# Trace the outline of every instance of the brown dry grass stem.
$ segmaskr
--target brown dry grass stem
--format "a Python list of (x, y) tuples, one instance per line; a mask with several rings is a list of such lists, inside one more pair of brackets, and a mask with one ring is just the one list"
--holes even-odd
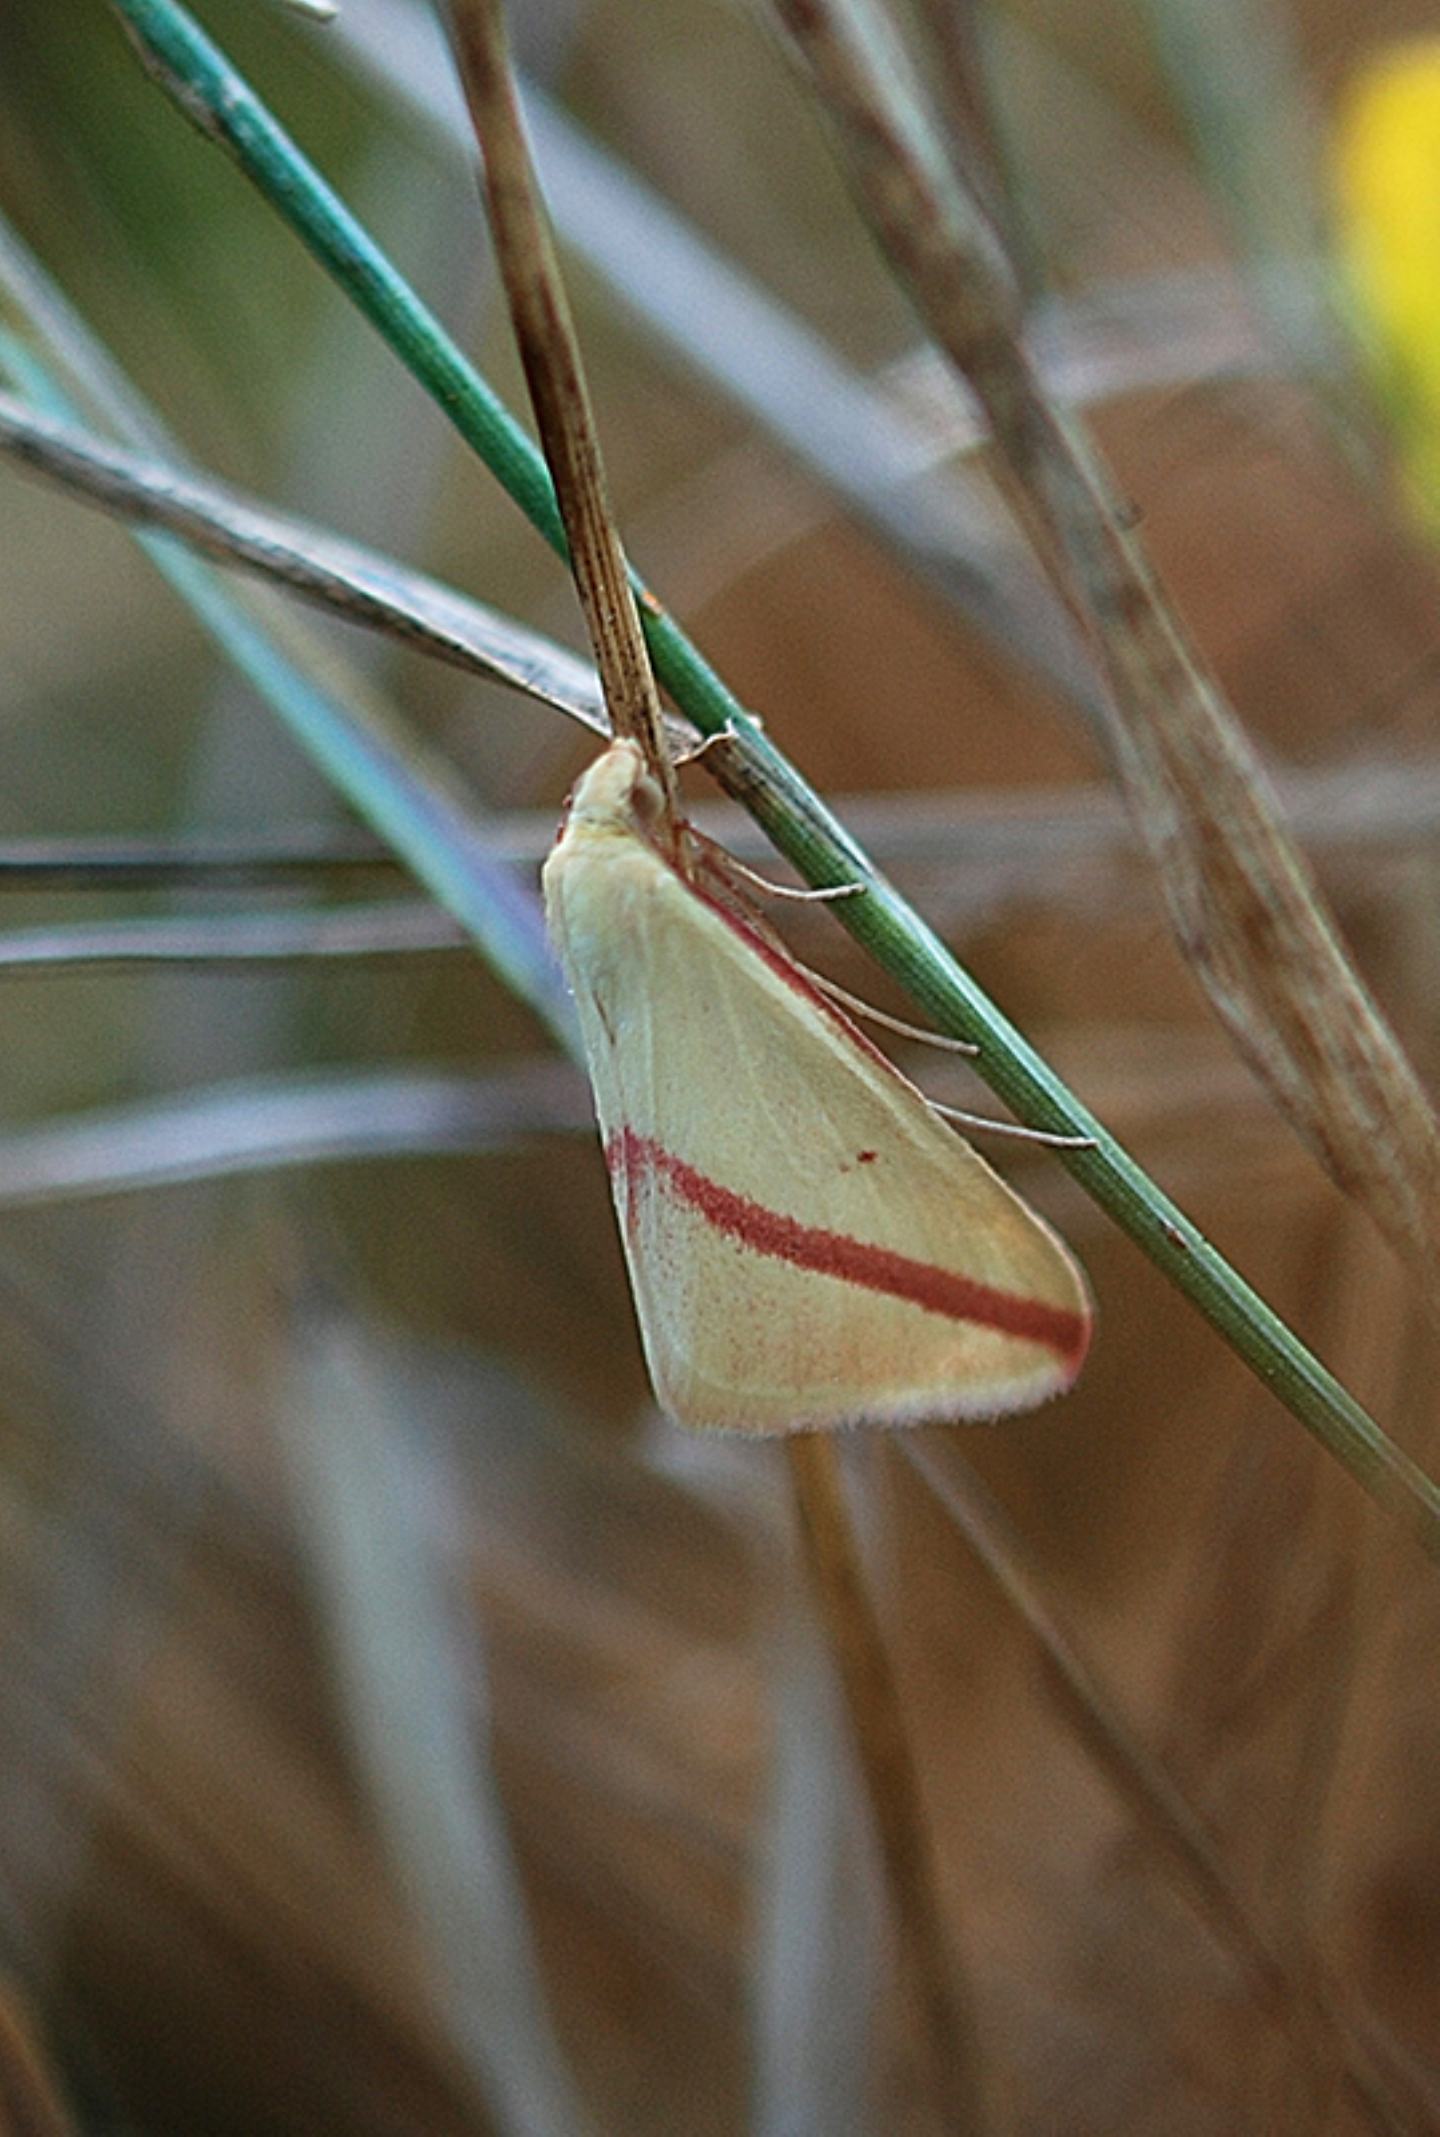
[(981, 0), (923, 0), (916, 17), (933, 55), (936, 92), (948, 117), (947, 135), (968, 182), (996, 226), (1003, 231), (1014, 261), (1020, 234), (1018, 208), (1007, 187), (1005, 148), (986, 87), (985, 30)]
[(975, 2023), (960, 1987), (945, 1931), (920, 1784), (901, 1699), (882, 1633), (865, 1584), (845, 1499), (835, 1441), (817, 1434), (800, 1432), (786, 1441), (802, 1537), (828, 1637), (832, 1646), (893, 1905), (895, 1930), (918, 2024), (926, 2077), (940, 2130), (975, 2137), (998, 2126), (984, 2083)]
[(1015, 277), (991, 223), (932, 135), (885, 22), (866, 0), (774, 0), (839, 135), (848, 176), (892, 265), (929, 328), (984, 408), (1005, 492), (1054, 583), (1086, 628), (1108, 687), (1107, 731), (1119, 774), (1160, 876), (1178, 938), (1237, 1045), (1340, 1186), (1361, 1203), (1413, 1271), (1432, 1310), (1440, 1310), (1440, 1127), (1417, 1077), (1351, 963), (1305, 864), (1278, 815), (1250, 740), (1184, 632), (1131, 527), (1102, 461), (1079, 424), (1049, 401), (1023, 345)]
[[(578, 348), (522, 128), (498, 0), (452, 0), (451, 13), (465, 91), (484, 158), (487, 203), (501, 269), (541, 436), (564, 519), (570, 552), (613, 726), (638, 740), (664, 787), (669, 835), (678, 849), (682, 833), (672, 766), (662, 744), (659, 700), (605, 489), (602, 463)], [(990, 2126), (982, 2105), (973, 2029), (956, 1995), (944, 1941), (913, 1759), (885, 1649), (864, 1589), (833, 1447), (808, 1436), (791, 1443), (794, 1481), (813, 1575), (859, 1745), (860, 1762), (894, 1899), (897, 1924), (923, 2020), (929, 2084), (941, 2130), (980, 2133)]]
[(564, 522), (570, 558), (613, 728), (638, 742), (665, 799), (663, 833), (677, 852), (680, 842), (678, 797), (653, 673), (608, 495), (600, 447), (577, 341), (525, 134), (510, 59), (501, 0), (449, 0), (453, 39), (465, 94), (482, 154), (485, 196), (494, 243), (538, 428)]

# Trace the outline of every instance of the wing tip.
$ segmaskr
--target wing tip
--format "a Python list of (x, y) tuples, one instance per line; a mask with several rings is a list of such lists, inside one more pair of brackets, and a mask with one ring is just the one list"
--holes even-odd
[(994, 1421), (1035, 1410), (1073, 1386), (1088, 1347), (1091, 1325), (1087, 1315), (1082, 1339), (1073, 1358), (1049, 1360), (1045, 1370), (982, 1386), (918, 1389), (893, 1399), (878, 1399), (828, 1411), (786, 1412), (762, 1419), (751, 1416), (698, 1415), (690, 1405), (658, 1395), (663, 1412), (684, 1429), (752, 1438), (783, 1438), (795, 1433), (908, 1428)]

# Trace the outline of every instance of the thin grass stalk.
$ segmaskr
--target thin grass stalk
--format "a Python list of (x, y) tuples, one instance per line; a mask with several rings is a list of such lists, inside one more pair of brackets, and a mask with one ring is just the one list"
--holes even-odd
[(673, 855), (679, 856), (679, 801), (674, 768), (665, 744), (654, 675), (609, 498), (600, 446), (578, 343), (524, 134), (499, 0), (448, 0), (460, 73), (481, 153), (489, 221), (525, 375), (566, 533), (567, 548), (614, 734), (636, 740), (663, 798), (662, 834)]
[[(1113, 788), (1098, 784), (1024, 788), (899, 789), (842, 796), (836, 806), (872, 850), (897, 869), (946, 873), (934, 890), (950, 911), (988, 916), (1012, 899), (1031, 905), (1071, 893), (1083, 874), (1085, 896), (1093, 910), (1126, 898), (1133, 833)], [(169, 883), (254, 884), (394, 873), (403, 865), (392, 850), (365, 831), (302, 822), (236, 831), (182, 831), (171, 834), (0, 837), (0, 889), (43, 885), (46, 889), (139, 888)], [(1440, 837), (1440, 760), (1379, 756), (1365, 763), (1295, 772), (1280, 783), (1288, 813), (1335, 865), (1372, 872)], [(545, 808), (498, 811), (486, 818), (487, 845), (494, 856), (513, 866), (537, 869), (554, 841), (554, 811)], [(701, 803), (686, 812), (698, 829), (742, 858), (758, 864), (770, 849), (758, 825), (727, 803)]]
[[(844, 899), (837, 917), (947, 1034), (978, 1043), (977, 1070), (1023, 1122), (1046, 1130), (1090, 1138), (1089, 1147), (1065, 1151), (1060, 1160), (1290, 1410), (1375, 1499), (1401, 1517), (1431, 1555), (1440, 1559), (1440, 1492), (1069, 1090), (918, 916), (872, 868), (863, 852), (745, 710), (655, 597), (641, 587), (641, 616), (660, 680), (704, 735), (732, 734), (733, 742), (709, 752), (709, 765), (810, 883), (824, 887), (862, 880), (867, 895)], [(188, 117), (225, 149), (388, 342), (557, 552), (564, 555), (562, 524), (542, 456), (224, 56), (201, 34), (178, 0), (111, 0), (151, 70)]]
[(814, 1585), (836, 1660), (894, 1907), (894, 1925), (919, 2022), (925, 2089), (937, 2112), (939, 2129), (978, 2137), (997, 2128), (973, 2013), (962, 1993), (936, 1896), (937, 1883), (920, 1785), (898, 1685), (858, 1558), (840, 1472), (836, 1441), (817, 1434), (793, 1434), (786, 1442), (800, 1525)]
[[(484, 163), (486, 197), (496, 248), (542, 440), (567, 530), (571, 559), (614, 731), (639, 742), (664, 797), (663, 837), (682, 866), (687, 847), (673, 768), (663, 742), (658, 697), (605, 484), (603, 461), (578, 345), (522, 128), (499, 0), (449, 0), (460, 67)], [(862, 1749), (860, 1765), (888, 1876), (901, 1943), (911, 1956), (912, 1984), (930, 2042), (930, 2080), (942, 2127), (984, 2131), (975, 2036), (942, 1941), (942, 1915), (902, 1708), (860, 1575), (858, 1551), (831, 1447), (793, 1447), (792, 1476), (823, 1614)]]
[(1017, 267), (1031, 264), (1018, 258), (1023, 225), (1009, 190), (1004, 142), (997, 127), (987, 78), (985, 34), (989, 0), (922, 0), (917, 15), (936, 64), (937, 95), (946, 118), (946, 142), (991, 220), (1004, 234), (1008, 250)]
[(336, 537), (320, 527), (275, 511), (221, 484), (197, 480), (170, 461), (138, 455), (0, 391), (0, 449), (12, 463), (127, 521), (179, 537), (187, 548), (249, 573), (341, 617), (546, 704), (602, 734), (609, 731), (593, 672), (564, 647), (422, 574), (409, 571), (384, 554)]
[(0, 888), (43, 886), (47, 889), (138, 888), (187, 882), (209, 885), (283, 883), (290, 879), (394, 872), (400, 865), (393, 851), (365, 832), (303, 824), (290, 829), (129, 837), (118, 836), (0, 839)]
[(1090, 437), (1050, 401), (1023, 345), (1017, 287), (1000, 243), (981, 206), (940, 152), (889, 25), (869, 0), (773, 0), (834, 130), (852, 188), (911, 299), (986, 413), (1005, 490), (1059, 593), (1076, 609), (1109, 686), (1109, 735), (1116, 767), (1156, 864), (1179, 941), (1240, 1050), (1337, 1183), (1362, 1205), (1408, 1266), (1433, 1311), (1440, 1313), (1440, 1126), (1419, 1081), (1346, 954), (1308, 869), (1275, 809), (1256, 753), (1161, 589)]

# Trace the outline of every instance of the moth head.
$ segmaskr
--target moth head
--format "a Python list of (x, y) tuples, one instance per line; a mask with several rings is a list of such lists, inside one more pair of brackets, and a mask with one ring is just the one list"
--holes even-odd
[(640, 746), (628, 738), (616, 738), (580, 777), (573, 792), (568, 815), (569, 824), (652, 835), (662, 816), (663, 804), (660, 789), (648, 771)]

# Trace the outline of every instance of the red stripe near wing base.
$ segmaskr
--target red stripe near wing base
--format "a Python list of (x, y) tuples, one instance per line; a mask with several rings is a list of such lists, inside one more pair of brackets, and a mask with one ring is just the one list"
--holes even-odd
[(880, 1293), (894, 1296), (946, 1317), (970, 1322), (1041, 1344), (1055, 1352), (1071, 1371), (1078, 1371), (1089, 1343), (1090, 1323), (1087, 1315), (1002, 1291), (853, 1237), (799, 1223), (717, 1183), (628, 1127), (613, 1134), (606, 1144), (606, 1160), (611, 1172), (633, 1187), (653, 1173), (718, 1231), (758, 1253)]

